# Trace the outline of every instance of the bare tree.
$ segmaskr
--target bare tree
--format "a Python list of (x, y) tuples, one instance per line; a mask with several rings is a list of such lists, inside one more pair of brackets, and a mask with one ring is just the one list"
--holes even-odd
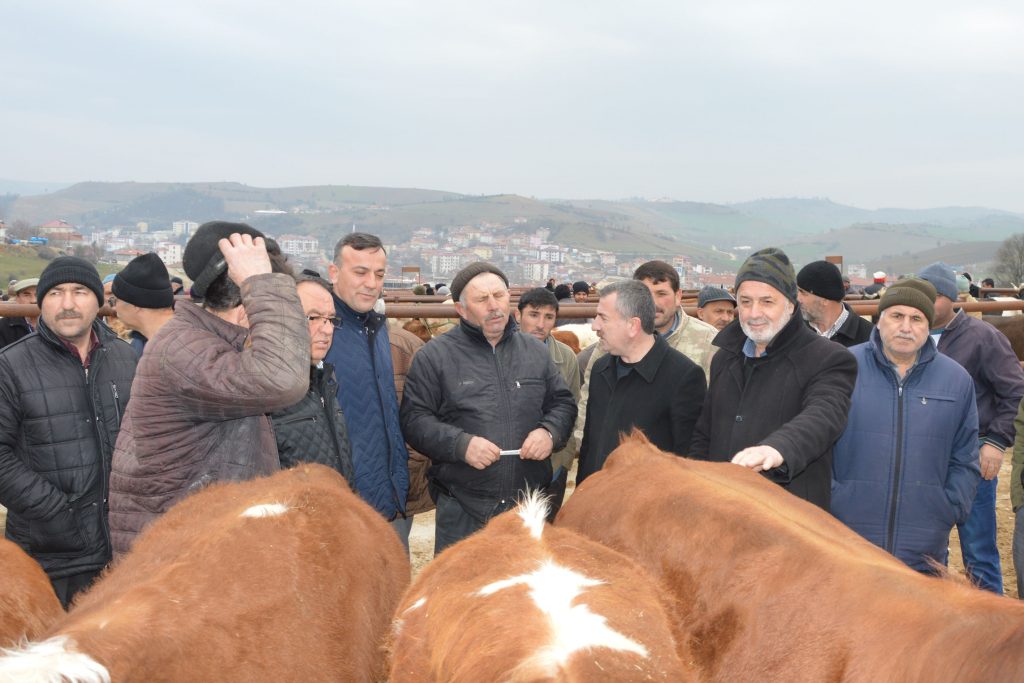
[(995, 256), (995, 268), (996, 276), (1002, 281), (1016, 285), (1024, 284), (1024, 233), (1017, 233), (1005, 239), (998, 249)]

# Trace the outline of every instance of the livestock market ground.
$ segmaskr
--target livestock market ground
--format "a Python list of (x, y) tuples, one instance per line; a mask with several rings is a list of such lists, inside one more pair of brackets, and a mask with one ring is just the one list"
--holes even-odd
[[(1001, 470), (997, 496), (998, 542), (1002, 564), (1005, 594), (1017, 598), (1016, 577), (1012, 563), (1011, 548), (1014, 520), (1009, 500), (1010, 462), (1008, 450)], [(415, 517), (410, 537), (410, 550), (415, 574), (433, 558), (434, 526), (434, 514), (432, 511)], [(950, 541), (950, 567), (958, 571), (962, 570), (959, 543), (954, 528)], [(0, 505), (0, 526), (6, 522), (6, 510)], [(571, 495), (571, 484), (566, 495)]]

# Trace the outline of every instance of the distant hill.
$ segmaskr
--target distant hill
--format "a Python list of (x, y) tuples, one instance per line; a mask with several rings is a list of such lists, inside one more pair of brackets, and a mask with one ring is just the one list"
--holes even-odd
[(289, 232), (312, 234), (328, 245), (353, 228), (378, 233), (386, 242), (404, 242), (418, 226), (442, 230), (461, 225), (491, 225), (493, 230), (550, 228), (553, 242), (570, 246), (640, 254), (686, 254), (702, 263), (728, 269), (749, 252), (735, 248), (782, 245), (799, 264), (831, 254), (842, 254), (847, 263), (865, 263), (942, 248), (956, 261), (964, 261), (957, 251), (973, 253), (982, 243), (997, 241), (1024, 230), (1024, 215), (982, 207), (947, 207), (917, 210), (893, 208), (866, 210), (818, 198), (763, 199), (728, 205), (686, 201), (534, 199), (511, 194), (481, 196), (427, 189), (348, 186), (312, 186), (281, 188), (259, 188), (231, 182), (172, 183), (114, 183), (84, 182), (41, 195), (10, 197), (3, 204), (6, 221), (24, 220), (36, 224), (60, 218), (89, 231), (146, 222), (153, 228), (168, 227), (173, 221), (222, 219), (245, 221), (274, 234)]

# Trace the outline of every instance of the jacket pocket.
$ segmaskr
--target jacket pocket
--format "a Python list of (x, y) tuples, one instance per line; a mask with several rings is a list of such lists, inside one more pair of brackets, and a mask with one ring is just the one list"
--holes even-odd
[(65, 556), (76, 556), (82, 554), (87, 548), (80, 528), (79, 517), (70, 504), (48, 520), (30, 520), (28, 527), (30, 551), (34, 555)]

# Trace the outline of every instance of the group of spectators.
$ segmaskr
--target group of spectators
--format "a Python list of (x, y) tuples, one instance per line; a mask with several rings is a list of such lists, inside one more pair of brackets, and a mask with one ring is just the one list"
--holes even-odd
[[(388, 262), (385, 247), (373, 234), (350, 233), (337, 243), (326, 280), (313, 270), (295, 274), (274, 242), (248, 225), (216, 221), (202, 225), (187, 244), (182, 265), (192, 282), (190, 298), (178, 295), (165, 267), (153, 253), (136, 258), (105, 287), (93, 265), (74, 257), (58, 257), (37, 278), (17, 283), (14, 294), (40, 306), (38, 322), (5, 319), (0, 335), (16, 329), (19, 337), (0, 351), (0, 503), (8, 508), (6, 534), (40, 562), (65, 605), (114, 558), (129, 552), (137, 535), (181, 498), (214, 482), (249, 479), (303, 463), (325, 464), (389, 522), (407, 547), (413, 515), (435, 506), (435, 553), (461, 540), (513, 505), (525, 489), (545, 490), (556, 514), (577, 456), (577, 485), (600, 470), (624, 433), (639, 429), (655, 446), (682, 456), (745, 466), (832, 514), (915, 569), (931, 573), (946, 562), (950, 529), (958, 524), (966, 567), (980, 587), (1003, 592), (995, 533), (995, 485), (1004, 450), (1014, 445), (1024, 374), (1006, 339), (992, 327), (953, 308), (959, 294), (956, 274), (940, 263), (879, 290), (877, 326), (858, 316), (843, 301), (847, 288), (837, 267), (821, 260), (795, 271), (785, 252), (771, 247), (752, 254), (737, 272), (734, 293), (712, 286), (699, 291), (696, 318), (685, 313), (678, 272), (662, 261), (645, 262), (631, 278), (600, 288), (592, 327), (599, 340), (578, 355), (555, 338), (560, 304), (567, 299), (588, 302), (592, 287), (578, 281), (562, 299), (554, 282), (521, 294), (514, 309), (507, 276), (492, 263), (474, 262), (434, 290), (452, 297), (460, 324), (425, 344), (377, 312)], [(124, 343), (97, 315), (104, 304), (113, 307), (133, 344)], [(1024, 496), (1017, 471), (1015, 501)]]

